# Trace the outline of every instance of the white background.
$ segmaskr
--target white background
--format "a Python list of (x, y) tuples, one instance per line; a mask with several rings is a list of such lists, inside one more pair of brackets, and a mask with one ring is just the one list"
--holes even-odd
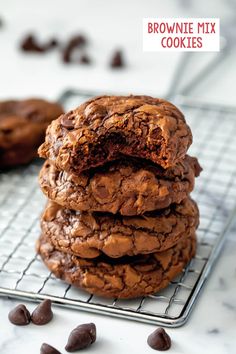
[[(182, 57), (181, 53), (142, 53), (142, 17), (220, 17), (222, 25), (232, 41), (236, 43), (235, 38), (235, 29), (230, 27), (234, 21), (233, 0), (221, 1), (161, 0), (122, 0), (118, 1), (104, 0), (40, 0), (0, 0), (0, 17), (4, 18), (6, 25), (0, 32), (0, 98), (19, 97), (41, 95), (47, 98), (57, 98), (64, 88), (71, 87), (109, 92), (142, 93), (163, 96), (168, 93), (173, 75)], [(1, 300), (0, 305), (0, 354), (30, 354), (39, 353), (39, 347), (43, 341), (49, 342), (62, 350), (69, 332), (80, 323), (94, 321), (98, 328), (98, 342), (86, 352), (107, 354), (130, 353), (140, 354), (153, 352), (146, 344), (146, 336), (156, 327), (148, 325), (55, 308), (55, 320), (47, 326), (40, 328), (31, 325), (26, 328), (15, 327), (8, 323), (7, 314), (13, 305), (13, 301)], [(183, 354), (215, 353), (224, 354), (236, 352), (235, 334), (236, 322), (235, 287), (235, 255), (236, 249), (235, 242), (229, 240), (222, 256), (203, 293), (187, 325), (181, 328), (168, 330), (174, 342), (170, 353)], [(90, 39), (88, 51), (94, 62), (91, 66), (65, 66), (60, 60), (59, 55), (55, 52), (40, 56), (23, 54), (18, 50), (19, 42), (24, 35), (32, 30), (43, 40), (54, 34), (64, 41), (73, 33), (84, 32)], [(206, 76), (196, 88), (189, 93), (194, 97), (208, 101), (235, 104), (235, 86), (236, 76), (235, 53), (233, 48), (231, 53), (215, 71)], [(181, 85), (185, 85), (198, 70), (216, 54), (197, 53), (192, 55), (185, 74), (181, 77)], [(108, 63), (112, 50), (123, 47), (128, 67), (120, 71), (113, 71), (108, 68)], [(231, 309), (224, 305), (225, 301), (232, 304)], [(209, 333), (217, 327), (220, 333)], [(35, 306), (31, 303), (30, 310)]]
[[(171, 79), (181, 57), (183, 53), (146, 53), (142, 51), (142, 18), (150, 17), (220, 17), (222, 28), (229, 27), (234, 20), (233, 16), (236, 12), (227, 4), (235, 0), (215, 0), (205, 1), (185, 0), (167, 1), (153, 0), (142, 1), (136, 0), (122, 0), (118, 1), (100, 0), (49, 0), (0, 0), (0, 12), (6, 23), (5, 28), (0, 31), (0, 98), (33, 96), (40, 95), (56, 98), (65, 87), (72, 87), (97, 90), (101, 92), (107, 92), (112, 91), (130, 93), (143, 93), (164, 96), (168, 91)], [(26, 55), (19, 50), (19, 43), (23, 36), (32, 31), (43, 41), (54, 35), (64, 42), (71, 34), (84, 32), (89, 38), (88, 54), (92, 56), (93, 65), (87, 67), (79, 65), (65, 66), (61, 61), (58, 53), (54, 52), (43, 55)], [(234, 93), (231, 87), (231, 82), (236, 79), (235, 55), (227, 59), (227, 64), (221, 66), (203, 82), (204, 86), (194, 95), (207, 99), (229, 102), (234, 101)], [(112, 51), (117, 48), (123, 49), (128, 67), (124, 70), (116, 71), (108, 69), (108, 64)], [(196, 64), (192, 65), (183, 77), (184, 83), (203, 64), (213, 57), (216, 53), (194, 53)], [(229, 30), (230, 35), (235, 35), (235, 31)]]

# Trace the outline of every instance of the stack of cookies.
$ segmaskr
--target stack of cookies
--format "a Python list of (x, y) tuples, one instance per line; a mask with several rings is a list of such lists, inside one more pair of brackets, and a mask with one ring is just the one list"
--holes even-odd
[(58, 277), (93, 294), (118, 298), (128, 298), (152, 294), (167, 286), (174, 277), (179, 274), (195, 254), (196, 244), (195, 232), (199, 222), (199, 213), (196, 203), (188, 196), (193, 189), (195, 177), (199, 175), (201, 169), (196, 158), (185, 155), (192, 141), (191, 132), (181, 112), (173, 105), (166, 101), (146, 96), (102, 96), (90, 100), (52, 122), (47, 131), (46, 140), (39, 150), (40, 156), (47, 159), (40, 173), (39, 179), (42, 190), (49, 200), (42, 216), (41, 225), (42, 233), (37, 243), (37, 250), (47, 267)]

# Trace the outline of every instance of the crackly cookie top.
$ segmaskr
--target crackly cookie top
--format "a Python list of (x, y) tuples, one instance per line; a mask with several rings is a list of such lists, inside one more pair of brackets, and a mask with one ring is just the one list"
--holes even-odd
[(16, 147), (23, 149), (25, 145), (29, 150), (32, 146), (35, 150), (41, 144), (44, 138), (45, 131), (49, 123), (54, 119), (55, 119), (63, 113), (63, 109), (59, 104), (50, 102), (40, 99), (34, 99), (18, 100), (0, 101), (0, 148), (4, 150), (4, 151)]
[(175, 165), (175, 167), (165, 169), (146, 160), (130, 158), (110, 162), (102, 166), (77, 174), (70, 172), (60, 171), (52, 164), (48, 161), (46, 161), (40, 173), (39, 180), (41, 188), (46, 196), (66, 208), (83, 211), (95, 211), (102, 212), (119, 213), (123, 215), (139, 215), (149, 211), (166, 208), (172, 203), (180, 203), (193, 190), (195, 177), (199, 175), (201, 168), (196, 158), (186, 156), (185, 159)]
[(144, 296), (155, 293), (168, 285), (172, 279), (179, 274), (195, 254), (196, 244), (195, 231), (180, 241), (173, 247), (163, 252), (158, 252), (146, 255), (140, 255), (132, 257), (124, 257), (112, 259), (103, 255), (95, 259), (84, 259), (68, 253), (64, 253), (55, 249), (49, 238), (45, 235), (41, 236), (37, 243), (37, 250), (44, 262), (51, 272), (68, 283), (81, 288), (91, 293), (106, 297), (123, 298), (131, 298), (140, 296)]
[(53, 202), (48, 202), (47, 206), (42, 216), (41, 224), (42, 232), (49, 238), (56, 249), (82, 257), (89, 258), (95, 258), (102, 253), (114, 258), (130, 255), (145, 254), (156, 252), (160, 252), (172, 247), (184, 237), (195, 231), (199, 222), (199, 214), (197, 206), (195, 202), (188, 197), (180, 204), (173, 204), (168, 208), (150, 213), (140, 216), (125, 217), (117, 214), (113, 215), (106, 213), (96, 213), (82, 212), (66, 209)]
[(45, 142), (39, 149), (40, 156), (49, 159), (58, 169), (80, 173), (84, 170), (101, 165), (108, 161), (114, 160), (123, 155), (140, 157), (151, 160), (165, 168), (173, 166), (184, 157), (188, 148), (192, 141), (192, 135), (183, 115), (174, 105), (164, 100), (147, 96), (100, 96), (87, 101), (76, 109), (65, 114), (53, 122), (48, 128)]

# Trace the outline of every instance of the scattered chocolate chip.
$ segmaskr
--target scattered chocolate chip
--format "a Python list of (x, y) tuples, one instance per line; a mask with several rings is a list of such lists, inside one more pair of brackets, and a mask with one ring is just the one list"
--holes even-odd
[(171, 346), (171, 340), (169, 336), (163, 328), (158, 328), (151, 334), (149, 336), (147, 340), (148, 345), (155, 350), (164, 351), (168, 350)]
[(24, 38), (21, 44), (21, 48), (23, 51), (32, 52), (36, 52), (41, 53), (45, 51), (43, 47), (38, 44), (34, 36), (35, 35), (31, 35), (31, 34)]
[(110, 65), (113, 68), (120, 68), (125, 66), (123, 58), (123, 55), (121, 51), (119, 50), (117, 51), (115, 51), (113, 55), (111, 60)]
[(21, 46), (22, 51), (31, 52), (43, 53), (48, 51), (57, 46), (58, 46), (59, 43), (58, 43), (57, 39), (53, 38), (43, 45), (40, 45), (34, 35), (30, 34), (22, 41)]
[(45, 343), (43, 343), (40, 349), (40, 354), (61, 354), (58, 350), (53, 347), (52, 346)]
[(61, 125), (69, 130), (69, 129), (73, 129), (74, 127), (74, 121), (69, 117), (66, 115), (64, 116), (62, 116), (61, 121)]
[(78, 328), (80, 328), (82, 330), (88, 331), (90, 335), (92, 342), (93, 344), (96, 340), (96, 327), (94, 323), (89, 323), (87, 324), (83, 324), (77, 327)]
[(51, 49), (59, 46), (59, 42), (56, 38), (52, 38), (45, 46), (46, 51), (47, 50), (50, 50)]
[(34, 324), (38, 325), (42, 325), (46, 324), (51, 321), (53, 317), (53, 313), (51, 309), (51, 300), (47, 299), (46, 299), (36, 307), (31, 316), (31, 320)]
[(76, 49), (79, 49), (87, 44), (87, 39), (82, 35), (76, 35), (69, 40), (64, 49), (62, 54), (63, 54), (62, 58), (65, 63), (69, 63), (73, 61), (73, 57), (72, 59), (73, 54)]
[(25, 305), (21, 304), (20, 304), (10, 311), (8, 317), (10, 322), (16, 325), (28, 325), (30, 322), (30, 314)]
[(67, 48), (65, 48), (62, 54), (62, 58), (64, 63), (70, 63), (71, 59), (71, 50)]
[(96, 328), (95, 324), (91, 323), (87, 324), (84, 324), (80, 325), (73, 330), (72, 331), (69, 336), (67, 344), (65, 348), (68, 352), (73, 352), (77, 350), (85, 348), (95, 342), (96, 338)]
[(85, 54), (81, 55), (79, 62), (82, 64), (90, 64), (91, 62), (90, 58)]
[(86, 43), (87, 45), (87, 40), (84, 35), (77, 35), (73, 37), (72, 37), (69, 42), (69, 46), (73, 48), (74, 47), (81, 47), (85, 45)]

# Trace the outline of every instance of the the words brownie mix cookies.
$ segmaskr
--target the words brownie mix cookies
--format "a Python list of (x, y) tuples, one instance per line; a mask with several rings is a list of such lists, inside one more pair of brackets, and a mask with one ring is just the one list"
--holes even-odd
[(47, 130), (45, 141), (39, 149), (40, 156), (46, 159), (39, 176), (40, 187), (49, 200), (41, 216), (41, 235), (37, 242), (37, 251), (50, 271), (63, 280), (90, 293), (107, 297), (130, 298), (152, 294), (167, 286), (184, 268), (195, 254), (196, 246), (196, 231), (199, 221), (199, 213), (197, 205), (190, 197), (196, 177), (200, 174), (201, 168), (197, 159), (186, 154), (192, 140), (192, 135), (183, 115), (174, 105), (164, 100), (145, 96), (101, 96), (88, 101), (74, 110), (62, 115), (51, 123)]

